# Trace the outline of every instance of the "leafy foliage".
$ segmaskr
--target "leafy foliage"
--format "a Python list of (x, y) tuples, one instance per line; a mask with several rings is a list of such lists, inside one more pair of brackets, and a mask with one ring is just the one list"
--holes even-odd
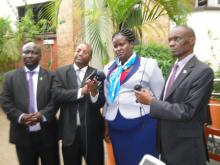
[(0, 85), (1, 87), (1, 82), (3, 78), (3, 73), (8, 70), (11, 69), (13, 69), (15, 65), (15, 60), (16, 62), (19, 58), (19, 53), (17, 47), (17, 43), (13, 32), (10, 26), (11, 21), (10, 23), (9, 19), (0, 17), (0, 65)]
[(55, 31), (56, 28), (59, 22), (58, 19), (59, 10), (60, 4), (62, 0), (52, 0), (47, 3), (47, 4), (42, 7), (39, 14), (39, 18), (42, 20), (44, 20), (44, 24), (47, 25), (49, 24), (50, 25), (50, 29), (47, 30), (51, 31)]
[(17, 48), (17, 44), (14, 33), (11, 28), (10, 25), (11, 22), (6, 18), (1, 18), (0, 16), (0, 64), (1, 62), (0, 72), (4, 72), (6, 68), (10, 68), (14, 66), (14, 61), (18, 60), (19, 58), (19, 53)]
[[(166, 15), (177, 24), (182, 24), (186, 23), (186, 19), (187, 15), (192, 9), (191, 1), (181, 0), (119, 0), (93, 0), (93, 5), (86, 16), (88, 17), (88, 25), (86, 28), (89, 43), (94, 47), (94, 52), (102, 52), (104, 56), (109, 56), (106, 50), (109, 50), (109, 46), (105, 47), (103, 45), (108, 42), (111, 37), (112, 33), (119, 30), (124, 27), (131, 28), (136, 34), (141, 41), (142, 39), (142, 33), (143, 27), (150, 24), (155, 21), (160, 17)], [(100, 30), (94, 30), (98, 28)]]
[(174, 63), (174, 58), (173, 58), (169, 48), (166, 46), (161, 44), (153, 43), (149, 43), (145, 45), (143, 44), (142, 44), (135, 46), (134, 51), (138, 53), (141, 56), (156, 59), (162, 71), (164, 77), (167, 77), (170, 66)]
[[(110, 47), (109, 45), (111, 38), (113, 32), (117, 31), (123, 27), (128, 27), (132, 29), (136, 34), (139, 38), (139, 40), (142, 40), (142, 31), (144, 26), (148, 26), (152, 28), (152, 22), (154, 22), (160, 17), (166, 15), (177, 24), (185, 24), (186, 22), (187, 15), (192, 9), (194, 1), (192, 0), (93, 0), (89, 9), (85, 9), (84, 15), (86, 20), (85, 33), (84, 32), (86, 41), (92, 45), (94, 53), (95, 55), (101, 54), (103, 64), (107, 62), (109, 58), (109, 53)], [(42, 11), (42, 15), (46, 15), (52, 23), (56, 25), (59, 23), (58, 19), (58, 15), (60, 4), (62, 0), (52, 0), (50, 4)]]
[(21, 20), (17, 23), (17, 27), (18, 29), (16, 33), (18, 42), (19, 42), (19, 45), (22, 45), (24, 42), (29, 41), (33, 41), (36, 37), (41, 32), (39, 27), (35, 21), (34, 21), (33, 17), (33, 13), (31, 8), (27, 6), (25, 16), (21, 18)]
[(12, 30), (10, 25), (11, 23), (9, 19), (1, 18), (0, 16), (0, 64), (1, 62), (0, 69), (0, 83), (2, 79), (2, 73), (5, 73), (4, 72), (12, 69), (15, 68), (16, 63), (20, 58), (20, 51), (19, 51), (24, 42), (29, 41), (34, 41), (38, 35), (46, 31), (53, 31), (52, 26), (48, 26), (48, 20), (44, 19), (41, 19), (37, 22), (34, 21), (34, 17), (31, 6), (27, 6), (25, 7), (26, 9), (25, 16), (21, 18), (22, 19), (18, 21), (16, 25), (16, 31)]
[[(220, 93), (220, 81), (214, 81), (213, 92)], [(220, 79), (220, 67), (215, 73), (215, 78), (216, 78)]]

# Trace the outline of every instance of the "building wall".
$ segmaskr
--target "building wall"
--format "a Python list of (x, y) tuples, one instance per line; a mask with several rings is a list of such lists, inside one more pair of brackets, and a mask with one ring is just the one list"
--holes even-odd
[[(215, 71), (219, 66), (220, 62), (220, 29), (219, 31), (220, 23), (220, 7), (219, 10), (202, 10), (193, 12), (189, 17), (188, 24), (190, 26), (195, 30), (196, 36), (197, 38), (195, 48), (195, 53), (197, 57), (203, 61), (208, 61), (212, 63), (212, 66)], [(208, 32), (209, 30), (212, 34), (213, 38), (209, 38)]]
[(63, 0), (61, 3), (59, 14), (59, 21), (63, 22), (62, 23), (58, 24), (57, 33), (57, 53), (58, 63), (57, 61), (58, 67), (59, 67), (64, 65), (73, 63), (74, 53), (76, 47), (82, 40), (82, 34), (83, 30), (81, 12), (81, 8), (83, 5), (83, 1), (69, 0)]

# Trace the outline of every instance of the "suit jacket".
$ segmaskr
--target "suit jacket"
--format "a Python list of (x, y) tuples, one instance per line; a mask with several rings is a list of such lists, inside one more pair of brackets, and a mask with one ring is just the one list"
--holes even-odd
[[(24, 68), (19, 68), (19, 69), (8, 72), (4, 75), (3, 89), (2, 98), (2, 105), (3, 109), (7, 116), (10, 121), (10, 142), (22, 146), (26, 146), (31, 144), (30, 140), (30, 136), (29, 132), (28, 127), (18, 123), (19, 116), (23, 113), (28, 113), (29, 96), (28, 91), (28, 84), (26, 78), (26, 74)], [(56, 143), (58, 138), (57, 137), (57, 122), (55, 116), (58, 108), (53, 103), (51, 94), (52, 80), (54, 76), (52, 73), (42, 68), (40, 68), (38, 79), (37, 94), (37, 103), (38, 111), (42, 113), (45, 117), (47, 121), (40, 123), (41, 129), (40, 133), (44, 144), (47, 145), (52, 145)]]
[[(76, 118), (77, 110), (79, 110), (81, 125), (83, 131), (86, 131), (87, 140), (103, 138), (104, 128), (104, 121), (102, 116), (100, 112), (100, 108), (104, 105), (105, 100), (103, 92), (103, 82), (99, 89), (99, 96), (97, 102), (93, 103), (92, 104), (89, 93), (83, 97), (77, 100), (77, 94), (78, 90), (76, 74), (72, 64), (66, 66), (62, 67), (57, 70), (53, 85), (53, 97), (55, 101), (60, 104), (59, 130), (59, 138), (62, 139), (64, 146), (68, 146), (72, 144), (75, 138), (76, 131), (77, 127), (76, 122)], [(93, 71), (97, 70), (88, 66), (86, 73), (82, 82), (83, 87), (86, 79)]]
[[(156, 60), (150, 58), (146, 58), (137, 56), (136, 60), (131, 70), (121, 84), (120, 89), (113, 103), (108, 102), (106, 99), (106, 103), (104, 107), (104, 114), (106, 119), (109, 120), (114, 120), (118, 112), (119, 111), (120, 111), (121, 115), (125, 117), (130, 119), (140, 117), (149, 113), (150, 106), (148, 105), (142, 105), (142, 110), (140, 114), (140, 104), (136, 102), (136, 98), (134, 92), (134, 86), (138, 84), (141, 84), (143, 88), (151, 90), (155, 97), (159, 99), (161, 95), (164, 83), (164, 81), (161, 70), (159, 68)], [(107, 99), (108, 93), (108, 80), (107, 80), (111, 72), (115, 69), (117, 64), (114, 61), (109, 63), (109, 64), (105, 66), (104, 71), (107, 77), (105, 81), (105, 95)]]
[(154, 100), (151, 106), (150, 115), (153, 117), (159, 118), (159, 135), (161, 146), (162, 157), (165, 159), (168, 165), (205, 165), (206, 159), (206, 147), (204, 139), (203, 126), (207, 119), (209, 98), (211, 94), (213, 82), (213, 71), (205, 64), (201, 62), (194, 56), (184, 67), (176, 79), (170, 91), (164, 101)]

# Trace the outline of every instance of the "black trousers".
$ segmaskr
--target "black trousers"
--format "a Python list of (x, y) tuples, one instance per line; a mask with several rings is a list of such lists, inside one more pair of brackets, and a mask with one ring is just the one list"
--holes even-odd
[(32, 132), (34, 133), (30, 133), (31, 143), (31, 145), (29, 146), (20, 146), (16, 145), (16, 150), (19, 162), (20, 165), (39, 165), (39, 161), (41, 161), (41, 165), (58, 165), (60, 164), (59, 155), (58, 143), (53, 145), (54, 146), (48, 146), (47, 144), (43, 144), (41, 137), (39, 132)]
[(84, 129), (81, 128), (83, 127), (78, 127), (76, 133), (75, 139), (72, 145), (68, 146), (62, 146), (62, 150), (64, 162), (64, 165), (81, 165), (82, 163), (82, 157), (84, 157), (87, 165), (104, 165), (104, 152), (103, 141), (101, 138), (99, 139), (91, 137), (92, 138), (86, 138), (86, 134)]

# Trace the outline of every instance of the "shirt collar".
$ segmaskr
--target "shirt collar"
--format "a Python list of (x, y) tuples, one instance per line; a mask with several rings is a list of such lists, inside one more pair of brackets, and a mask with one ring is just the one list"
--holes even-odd
[(195, 56), (193, 52), (192, 54), (191, 54), (187, 56), (181, 60), (179, 62), (178, 60), (174, 63), (177, 64), (179, 65), (177, 66), (184, 66), (189, 60), (190, 62), (190, 58), (191, 59)]
[[(40, 68), (39, 64), (34, 70), (31, 71), (34, 71), (35, 73), (39, 73), (40, 69)], [(26, 73), (30, 71), (25, 65), (24, 68), (24, 69)]]
[(88, 67), (89, 66), (86, 66), (80, 69), (74, 62), (73, 66), (75, 71), (81, 69), (79, 70), (85, 73)]

